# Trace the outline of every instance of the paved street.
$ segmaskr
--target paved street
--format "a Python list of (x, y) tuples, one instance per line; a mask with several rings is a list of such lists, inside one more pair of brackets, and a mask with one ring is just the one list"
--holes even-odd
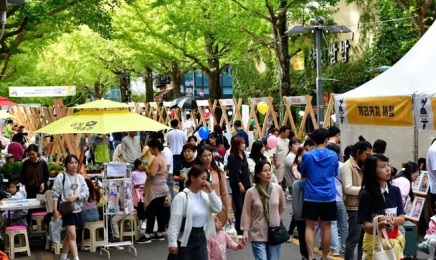
[[(137, 244), (134, 245), (138, 253), (137, 259), (166, 260), (168, 253), (168, 246), (167, 241), (158, 241), (148, 244), (139, 245)], [(298, 241), (294, 239), (294, 243), (290, 244), (286, 243), (282, 245), (282, 249), (281, 260), (301, 260), (301, 257), (299, 253), (299, 248), (297, 244)], [(31, 257), (26, 257), (22, 254), (17, 254), (15, 259), (26, 260), (55, 260), (59, 259), (60, 255), (50, 254), (48, 251), (40, 250), (33, 248)], [(238, 260), (253, 259), (251, 251), (251, 246), (250, 244), (242, 250), (234, 252), (235, 251), (227, 251), (227, 257), (229, 260), (238, 259)], [(118, 250), (114, 248), (110, 248), (111, 259), (124, 260), (122, 259), (131, 260), (136, 259), (133, 254), (129, 254), (127, 246), (124, 250)], [(84, 251), (79, 251), (79, 257), (82, 259), (105, 260), (107, 259), (107, 253), (103, 252), (101, 256), (98, 249), (96, 253), (92, 253)], [(287, 226), (289, 222), (289, 215), (291, 207), (291, 202), (287, 200), (287, 209), (283, 216), (285, 225)], [(418, 259), (427, 259), (427, 255), (420, 252), (418, 255)], [(344, 259), (339, 257), (330, 257), (329, 259), (335, 260)], [(316, 254), (316, 259), (320, 259), (320, 255)], [(318, 244), (318, 239), (316, 239), (316, 240)]]

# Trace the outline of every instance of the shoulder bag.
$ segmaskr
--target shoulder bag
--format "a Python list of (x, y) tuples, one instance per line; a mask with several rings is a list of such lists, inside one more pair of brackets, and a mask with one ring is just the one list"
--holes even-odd
[[(180, 232), (184, 232), (186, 221), (186, 216), (182, 218), (181, 226), (180, 228)], [(186, 197), (186, 199), (184, 207), (184, 213), (186, 214), (188, 199), (188, 194), (184, 191), (181, 192), (185, 193)]]
[[(290, 235), (287, 230), (282, 221), (281, 221), (279, 226), (274, 226), (276, 227), (270, 226), (269, 220), (267, 221), (268, 225), (268, 242), (272, 245), (278, 245), (283, 243), (289, 240), (290, 239)], [(258, 190), (261, 200), (263, 207), (264, 209), (265, 207), (265, 200), (262, 194)]]
[[(378, 224), (378, 218), (380, 217), (374, 217), (373, 222), (373, 257), (374, 260), (397, 260), (391, 245), (387, 234), (386, 229), (380, 230), (379, 231)], [(387, 244), (390, 249), (386, 250), (383, 248), (382, 241), (383, 236), (384, 236)], [(376, 242), (376, 238), (377, 236), (379, 247), (377, 251), (375, 248)]]
[[(65, 172), (63, 175), (62, 190), (60, 196), (59, 204), (58, 205), (58, 209), (59, 213), (63, 216), (67, 216), (73, 213), (74, 209), (74, 202), (72, 202), (66, 201), (62, 202), (62, 194), (64, 193), (65, 183)], [(73, 195), (75, 195), (78, 188), (77, 185), (77, 174), (75, 177), (75, 181), (74, 186), (74, 190)]]

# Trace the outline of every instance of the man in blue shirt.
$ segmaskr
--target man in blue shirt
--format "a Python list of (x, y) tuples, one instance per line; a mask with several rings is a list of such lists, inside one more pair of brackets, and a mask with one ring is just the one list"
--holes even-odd
[(234, 120), (234, 126), (237, 131), (235, 135), (235, 136), (239, 136), (243, 138), (245, 142), (246, 148), (247, 150), (249, 146), (249, 138), (247, 133), (243, 130), (241, 121), (240, 120), (236, 120), (235, 122)]
[(328, 255), (331, 241), (331, 228), (330, 230), (331, 221), (337, 220), (336, 209), (336, 198), (335, 179), (339, 167), (337, 154), (326, 148), (328, 143), (329, 133), (326, 129), (315, 129), (311, 135), (311, 139), (315, 142), (316, 148), (304, 154), (302, 158), (301, 169), (301, 175), (305, 180), (303, 211), (303, 217), (306, 221), (306, 243), (308, 251), (308, 255), (310, 260), (314, 259), (313, 255), (314, 241), (314, 226), (316, 221), (321, 220), (321, 227), (323, 231), (322, 246), (322, 260), (326, 260)]

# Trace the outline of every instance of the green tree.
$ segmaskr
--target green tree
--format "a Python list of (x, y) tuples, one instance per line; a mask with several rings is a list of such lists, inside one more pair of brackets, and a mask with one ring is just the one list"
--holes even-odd
[(44, 1), (28, 1), (23, 5), (10, 6), (7, 13), (8, 18), (5, 27), (5, 32), (0, 41), (0, 50), (2, 54), (0, 57), (0, 80), (8, 77), (13, 73), (17, 72), (15, 64), (10, 63), (12, 56), (23, 51), (23, 43), (29, 42), (32, 51), (38, 51), (48, 44), (54, 38), (64, 33), (73, 31), (79, 25), (86, 24), (96, 31), (107, 37), (111, 35), (110, 15), (114, 7), (119, 4), (120, 0), (114, 0), (110, 1), (104, 0), (48, 0)]
[(37, 67), (41, 77), (45, 79), (47, 83), (59, 85), (76, 85), (79, 93), (88, 96), (92, 95), (96, 98), (101, 98), (111, 85), (116, 84), (116, 79), (111, 69), (110, 64), (103, 57), (110, 57), (115, 48), (112, 41), (104, 39), (97, 33), (93, 31), (87, 26), (81, 26), (80, 29), (71, 33), (65, 34), (58, 38), (58, 42), (51, 44), (42, 52), (40, 61)]
[[(228, 0), (228, 4), (232, 3), (237, 6), (241, 10), (238, 14), (240, 20), (245, 22), (239, 24), (240, 30), (248, 36), (251, 41), (255, 42), (259, 45), (272, 51), (275, 57), (278, 69), (279, 85), (280, 94), (284, 96), (294, 95), (297, 89), (291, 89), (291, 83), (290, 76), (291, 72), (290, 65), (290, 59), (299, 49), (296, 45), (289, 46), (289, 36), (285, 34), (289, 24), (307, 25), (309, 19), (319, 16), (327, 16), (333, 11), (333, 7), (339, 0), (329, 0), (311, 1), (307, 0), (299, 1), (292, 1), (282, 0), (270, 1)], [(253, 48), (248, 45), (248, 49)]]

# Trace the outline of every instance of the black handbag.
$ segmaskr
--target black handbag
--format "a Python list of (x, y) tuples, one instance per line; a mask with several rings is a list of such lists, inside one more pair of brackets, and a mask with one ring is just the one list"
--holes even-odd
[(269, 226), (268, 229), (268, 242), (272, 245), (278, 245), (283, 243), (289, 240), (290, 239), (290, 235), (285, 227), (282, 222), (281, 222), (279, 226), (273, 227)]
[[(290, 235), (287, 230), (282, 221), (281, 221), (279, 226), (271, 227), (269, 221), (268, 222), (268, 242), (272, 245), (278, 245), (283, 243), (289, 240), (290, 239)], [(259, 190), (258, 190), (261, 201), (264, 208), (265, 208), (265, 200)]]

